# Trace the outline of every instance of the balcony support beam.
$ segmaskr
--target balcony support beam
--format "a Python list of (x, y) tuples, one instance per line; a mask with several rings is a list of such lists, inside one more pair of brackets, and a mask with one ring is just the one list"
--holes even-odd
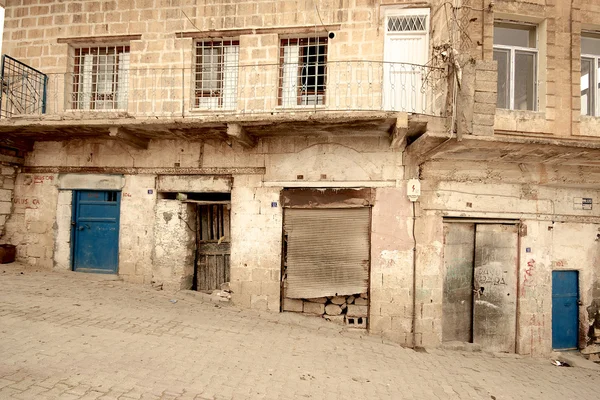
[(147, 151), (150, 139), (141, 137), (137, 135), (127, 131), (121, 127), (109, 127), (109, 135), (116, 138), (134, 148)]
[(406, 139), (408, 132), (409, 126), (408, 117), (407, 113), (401, 112), (403, 113), (398, 113), (395, 125), (391, 134), (391, 141), (390, 148), (394, 150), (403, 150), (406, 146)]
[(227, 126), (227, 133), (228, 137), (234, 140), (244, 147), (247, 148), (253, 148), (257, 142), (256, 138), (248, 134), (241, 124), (233, 123), (229, 123)]

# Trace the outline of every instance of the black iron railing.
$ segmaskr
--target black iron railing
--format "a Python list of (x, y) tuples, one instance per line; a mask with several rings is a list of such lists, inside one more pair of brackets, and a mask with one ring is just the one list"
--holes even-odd
[(1, 82), (0, 99), (0, 118), (7, 118), (27, 114), (44, 114), (46, 111), (46, 102), (48, 79), (47, 75), (7, 55), (3, 55), (1, 63), (0, 84)]

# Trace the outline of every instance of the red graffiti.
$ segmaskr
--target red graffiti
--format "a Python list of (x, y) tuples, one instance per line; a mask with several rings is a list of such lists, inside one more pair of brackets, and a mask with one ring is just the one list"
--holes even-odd
[(526, 286), (531, 286), (531, 283), (536, 263), (534, 259), (530, 259), (527, 263), (527, 267), (525, 271), (523, 283), (522, 288), (522, 295), (525, 296), (526, 292)]
[(47, 181), (52, 181), (54, 180), (54, 176), (48, 176), (36, 175), (35, 174), (33, 183), (36, 184), (42, 184)]
[(123, 197), (132, 197), (131, 193), (123, 192)]

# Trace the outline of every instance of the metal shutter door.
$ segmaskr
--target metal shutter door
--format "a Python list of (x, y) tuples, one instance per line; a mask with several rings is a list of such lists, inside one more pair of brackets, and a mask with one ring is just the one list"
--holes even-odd
[(340, 295), (348, 295), (367, 292), (369, 267), (370, 207), (347, 209), (286, 209), (284, 228), (287, 234), (287, 275), (285, 296), (289, 298), (313, 298)]

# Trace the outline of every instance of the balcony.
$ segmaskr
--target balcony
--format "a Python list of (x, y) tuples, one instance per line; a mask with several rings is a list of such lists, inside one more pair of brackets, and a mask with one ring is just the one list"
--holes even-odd
[[(261, 130), (260, 134), (274, 134), (273, 122), (278, 122), (276, 130), (283, 131), (291, 127), (296, 134), (318, 131), (331, 131), (331, 124), (347, 130), (349, 122), (357, 129), (371, 131), (377, 134), (390, 133), (399, 113), (444, 117), (446, 89), (446, 73), (445, 69), (409, 64), (362, 61), (326, 62), (321, 68), (274, 64), (225, 66), (219, 71), (206, 71), (195, 68), (125, 68), (119, 65), (112, 68), (96, 68), (88, 75), (72, 73), (48, 74), (4, 70), (0, 132), (16, 134), (19, 129), (27, 126), (29, 135), (34, 139), (42, 135), (47, 139), (49, 134), (61, 136), (92, 135), (95, 129), (107, 133), (107, 127), (119, 126), (132, 130), (148, 138), (169, 133), (180, 137), (190, 130), (225, 133), (228, 124), (237, 123)], [(35, 77), (36, 85), (30, 84)]]

